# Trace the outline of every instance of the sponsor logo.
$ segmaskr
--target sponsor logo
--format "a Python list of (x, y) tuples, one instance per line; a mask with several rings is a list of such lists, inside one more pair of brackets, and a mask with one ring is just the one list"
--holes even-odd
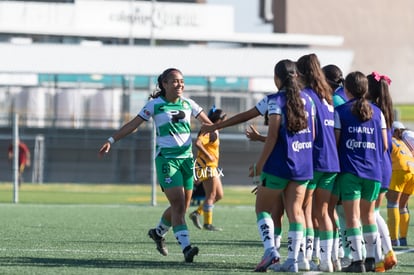
[(376, 145), (374, 142), (362, 141), (358, 141), (354, 139), (348, 139), (346, 142), (346, 148), (351, 150), (363, 148), (361, 149), (367, 149), (376, 150)]
[(293, 151), (298, 152), (302, 151), (300, 150), (308, 149), (312, 149), (312, 142), (302, 142), (296, 141), (292, 143), (292, 147)]

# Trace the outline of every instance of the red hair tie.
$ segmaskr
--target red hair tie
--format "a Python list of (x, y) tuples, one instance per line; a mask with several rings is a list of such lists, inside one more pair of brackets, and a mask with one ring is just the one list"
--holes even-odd
[(386, 81), (389, 86), (391, 84), (391, 80), (388, 76), (379, 74), (379, 73), (374, 71), (373, 73), (372, 71), (372, 74), (375, 80), (379, 82), (382, 79)]

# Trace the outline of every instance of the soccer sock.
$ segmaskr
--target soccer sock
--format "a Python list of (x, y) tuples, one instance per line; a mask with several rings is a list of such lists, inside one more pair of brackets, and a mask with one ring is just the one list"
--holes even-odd
[(213, 209), (214, 205), (207, 205), (205, 204), (203, 208), (204, 216), (204, 224), (212, 224), (213, 216)]
[(156, 229), (157, 234), (162, 237), (164, 237), (167, 233), (171, 227), (171, 223), (165, 219), (163, 218), (161, 218), (161, 219), (155, 229)]
[(362, 230), (358, 227), (359, 228), (349, 228), (346, 230), (347, 234), (347, 240), (349, 244), (349, 249), (351, 252), (351, 254), (353, 261), (359, 261), (363, 259), (362, 251), (363, 241), (361, 231)]
[(310, 261), (312, 258), (313, 251), (314, 245), (314, 229), (312, 228), (307, 228), (306, 231), (306, 238), (305, 255), (306, 259)]
[(203, 215), (203, 205), (205, 204), (201, 203), (198, 207), (196, 211), (197, 214), (199, 215)]
[(282, 228), (278, 227), (275, 227), (274, 230), (274, 237), (275, 247), (278, 251), (280, 250), (281, 242), (282, 232)]
[(333, 229), (335, 230), (331, 233), (333, 233), (332, 250), (331, 258), (334, 260), (336, 260), (343, 256), (343, 249), (341, 254), (340, 252), (340, 244), (339, 233), (337, 229)]
[(376, 209), (375, 214), (378, 231), (381, 241), (381, 246), (384, 253), (385, 254), (387, 254), (392, 248), (391, 240), (389, 231), (388, 226), (384, 219), (381, 215), (379, 209)]
[(293, 259), (297, 260), (299, 255), (300, 245), (303, 238), (303, 225), (300, 223), (290, 223), (289, 225), (288, 240), (288, 254), (287, 258), (289, 259)]
[(409, 225), (410, 217), (409, 211), (407, 207), (406, 207), (399, 209), (400, 217), (400, 238), (405, 238), (407, 237), (408, 229)]
[(184, 223), (184, 225), (180, 225), (176, 226), (173, 227), (173, 231), (176, 238), (176, 239), (181, 247), (182, 252), (187, 246), (188, 246), (192, 243), (190, 243), (189, 232), (187, 227)]
[(320, 234), (320, 258), (321, 262), (327, 263), (327, 262), (331, 261), (333, 248), (333, 232), (331, 231), (321, 231)]
[(378, 232), (376, 224), (370, 225), (364, 225), (363, 228), (363, 234), (366, 250), (366, 258), (375, 258), (375, 261), (378, 262), (382, 259), (380, 251), (380, 246), (376, 244), (380, 244), (378, 239)]
[(270, 214), (266, 212), (260, 212), (257, 216), (257, 223), (259, 234), (261, 238), (265, 251), (269, 248), (273, 248), (275, 247), (274, 236), (274, 224)]
[(400, 219), (400, 215), (397, 203), (393, 203), (389, 202), (387, 204), (387, 214), (388, 218), (387, 222), (389, 230), (391, 240), (398, 240), (399, 230)]
[(342, 205), (337, 205), (336, 208), (338, 216), (339, 224), (339, 228), (341, 237), (342, 245), (344, 253), (344, 257), (348, 258), (352, 258), (348, 240), (347, 239), (347, 233), (346, 228), (345, 215), (344, 210)]
[(320, 233), (319, 229), (315, 229), (314, 232), (314, 241), (312, 255), (311, 259), (320, 259)]

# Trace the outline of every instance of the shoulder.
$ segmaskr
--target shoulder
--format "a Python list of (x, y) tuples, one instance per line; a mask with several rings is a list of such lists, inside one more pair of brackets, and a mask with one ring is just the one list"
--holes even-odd
[(195, 108), (193, 107), (199, 108), (199, 104), (192, 99), (187, 97), (181, 97), (182, 103), (184, 108), (188, 107)]

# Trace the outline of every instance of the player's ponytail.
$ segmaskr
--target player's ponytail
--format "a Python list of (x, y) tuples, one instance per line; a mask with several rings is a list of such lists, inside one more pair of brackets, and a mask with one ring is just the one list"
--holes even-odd
[(287, 112), (286, 117), (287, 115), (287, 129), (292, 132), (297, 132), (301, 130), (306, 129), (308, 126), (307, 116), (304, 107), (304, 102), (303, 102), (300, 94), (301, 90), (296, 68), (295, 62), (285, 59), (287, 60), (282, 60), (276, 64), (274, 71), (275, 75), (281, 80), (282, 84), (280, 89), (285, 90), (286, 94), (287, 102), (286, 101)]
[(356, 71), (348, 74), (345, 80), (345, 87), (348, 92), (352, 94), (352, 95), (356, 100), (353, 105), (351, 110), (353, 114), (357, 116), (360, 120), (364, 122), (372, 118), (373, 111), (369, 102), (365, 97), (368, 90), (368, 80), (366, 76), (362, 73), (358, 71)]

